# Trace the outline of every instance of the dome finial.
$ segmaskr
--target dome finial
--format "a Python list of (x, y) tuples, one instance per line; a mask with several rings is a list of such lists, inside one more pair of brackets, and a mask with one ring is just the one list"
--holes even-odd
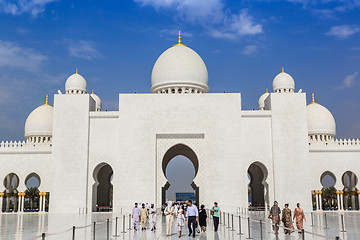
[(312, 93), (312, 103), (315, 103), (315, 100), (314, 93)]
[(42, 104), (46, 106), (52, 106), (50, 105), (49, 105), (48, 100), (48, 95), (46, 95), (46, 100), (45, 104)]
[(76, 68), (76, 74), (78, 74), (78, 68)]
[(266, 93), (268, 93), (268, 88), (266, 88)]
[(181, 31), (179, 31), (178, 36), (178, 44), (172, 45), (175, 46), (187, 46), (183, 44), (182, 45), (181, 36)]
[(92, 89), (92, 94), (94, 94), (94, 89)]
[(284, 73), (284, 67), (282, 67), (282, 73)]

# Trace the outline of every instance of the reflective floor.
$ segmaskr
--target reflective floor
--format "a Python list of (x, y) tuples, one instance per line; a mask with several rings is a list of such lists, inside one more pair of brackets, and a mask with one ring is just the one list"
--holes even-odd
[[(116, 214), (107, 213), (81, 214), (68, 215), (64, 214), (46, 214), (28, 213), (26, 214), (0, 214), (0, 240), (27, 239), (42, 239), (40, 234), (45, 233), (45, 239), (73, 239), (73, 230), (72, 228), (75, 224), (75, 239), (94, 239), (94, 231), (93, 222), (96, 222), (95, 229), (95, 239), (107, 239), (107, 230), (109, 227), (109, 239), (132, 240), (178, 239), (177, 228), (176, 221), (173, 225), (173, 233), (171, 237), (165, 237), (165, 219), (158, 215), (157, 232), (152, 232), (149, 230), (135, 232), (129, 229), (129, 218), (127, 214), (124, 224), (126, 233), (122, 233), (123, 229), (123, 216)], [(260, 220), (262, 220), (262, 235), (263, 239), (276, 239), (271, 227), (269, 220), (265, 218), (266, 214), (264, 212), (252, 213), (248, 216), (242, 216), (241, 221), (241, 236), (239, 229), (239, 218), (235, 214), (232, 221), (231, 215), (225, 215), (225, 226), (223, 217), (217, 234), (213, 230), (212, 220), (208, 218), (208, 228), (206, 233), (197, 234), (195, 239), (209, 240), (218, 239), (245, 239), (249, 238), (249, 233), (248, 229), (250, 229), (250, 238), (255, 239), (261, 239), (260, 224)], [(305, 239), (334, 239), (338, 236), (341, 239), (360, 239), (360, 212), (348, 212), (344, 213), (344, 228), (345, 232), (342, 232), (342, 227), (341, 214), (334, 212), (330, 213), (313, 213), (313, 222), (310, 213), (307, 214), (308, 221), (305, 224), (305, 228), (309, 233), (305, 233)], [(285, 239), (302, 239), (300, 235), (295, 232), (290, 235), (285, 235), (280, 228), (278, 239), (282, 240)], [(194, 239), (187, 236), (188, 232), (187, 228), (184, 228), (183, 239)], [(116, 226), (115, 217), (118, 217), (117, 234), (116, 231)], [(250, 222), (250, 228), (248, 228), (248, 222)], [(109, 224), (106, 223), (109, 218)], [(310, 226), (312, 222), (314, 226)]]

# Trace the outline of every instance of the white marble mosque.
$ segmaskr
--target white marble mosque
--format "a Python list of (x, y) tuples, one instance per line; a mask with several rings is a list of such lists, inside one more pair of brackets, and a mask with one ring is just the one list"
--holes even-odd
[(37, 210), (55, 213), (89, 213), (103, 209), (117, 212), (130, 210), (135, 201), (154, 202), (158, 208), (165, 200), (165, 193), (169, 185), (165, 172), (168, 163), (176, 156), (182, 155), (190, 159), (194, 166), (196, 174), (191, 186), (195, 189), (197, 202), (210, 206), (217, 200), (225, 212), (235, 211), (239, 208), (266, 208), (275, 200), (282, 204), (288, 202), (293, 207), (298, 201), (306, 211), (323, 209), (323, 177), (331, 177), (336, 191), (335, 210), (359, 210), (358, 174), (360, 174), (360, 140), (336, 139), (336, 123), (330, 111), (320, 104), (321, 99), (314, 99), (309, 103), (305, 102), (307, 93), (295, 88), (295, 80), (283, 70), (273, 80), (273, 91), (264, 93), (259, 100), (259, 110), (243, 110), (241, 93), (209, 93), (208, 72), (205, 63), (195, 51), (182, 43), (180, 35), (178, 43), (161, 54), (154, 64), (151, 77), (151, 93), (119, 94), (118, 111), (102, 111), (101, 99), (93, 93), (89, 94), (86, 79), (77, 72), (66, 79), (65, 90), (56, 92), (52, 106), (48, 101), (31, 112), (25, 123), (25, 139), (20, 141), (3, 140), (0, 144), (0, 177), (3, 181), (0, 205), (2, 212), (24, 212), (28, 201), (25, 195), (28, 180), (36, 178), (39, 187)]

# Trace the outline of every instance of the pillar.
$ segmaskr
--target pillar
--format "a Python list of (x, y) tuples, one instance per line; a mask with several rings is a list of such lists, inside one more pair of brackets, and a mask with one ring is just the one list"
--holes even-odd
[(0, 194), (0, 213), (2, 213), (3, 204), (3, 200), (4, 194), (2, 191)]
[(321, 210), (323, 210), (322, 203), (322, 192), (320, 189), (319, 194), (319, 201), (320, 205), (319, 203), (320, 209)]
[(337, 198), (337, 210), (340, 210), (341, 209), (340, 205), (341, 207), (340, 198), (340, 191), (337, 190), (336, 192)]
[(344, 193), (341, 189), (339, 197), (340, 203), (340, 210), (344, 210), (343, 201), (343, 193)]
[(42, 192), (39, 192), (39, 212), (42, 212), (42, 196), (43, 196)]
[(358, 205), (359, 203), (358, 208), (357, 210), (360, 210), (360, 191), (357, 191)]
[(20, 191), (18, 194), (19, 201), (18, 212), (22, 212), (22, 207), (23, 209), (22, 202), (22, 194)]

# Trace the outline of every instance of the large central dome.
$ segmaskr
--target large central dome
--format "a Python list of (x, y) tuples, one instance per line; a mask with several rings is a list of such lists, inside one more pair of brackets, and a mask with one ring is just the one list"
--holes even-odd
[(194, 51), (181, 43), (181, 37), (179, 32), (179, 39), (178, 43), (161, 54), (154, 65), (151, 78), (152, 84), (151, 92), (155, 93), (201, 93), (208, 92), (208, 74), (206, 66), (201, 57)]

